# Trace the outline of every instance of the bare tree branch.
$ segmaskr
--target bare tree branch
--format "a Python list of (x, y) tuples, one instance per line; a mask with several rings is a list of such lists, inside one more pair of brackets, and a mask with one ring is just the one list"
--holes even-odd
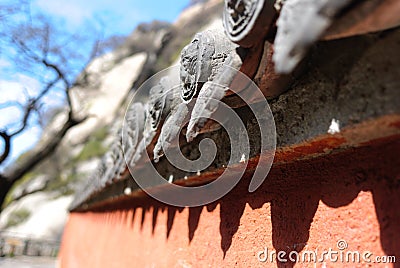
[(11, 107), (16, 106), (20, 108), (23, 108), (23, 106), (20, 102), (16, 101), (6, 101), (8, 102), (0, 103), (0, 109), (3, 109)]
[(0, 157), (0, 164), (2, 164), (5, 160), (9, 156), (11, 147), (11, 136), (9, 135), (5, 132), (1, 131), (0, 134), (0, 135), (4, 142), (4, 147), (2, 155)]
[(12, 139), (26, 130), (31, 123), (32, 115), (36, 113), (40, 118), (44, 104), (41, 100), (53, 90), (61, 90), (65, 93), (66, 105), (68, 112), (68, 116), (63, 126), (46, 140), (42, 140), (38, 146), (31, 152), (17, 163), (5, 169), (0, 175), (0, 205), (3, 204), (5, 197), (15, 182), (22, 178), (25, 174), (33, 169), (44, 160), (53, 154), (61, 143), (63, 138), (70, 129), (86, 120), (87, 116), (83, 117), (76, 117), (71, 96), (71, 89), (77, 85), (73, 83), (75, 79), (71, 73), (71, 67), (76, 68), (74, 60), (80, 60), (84, 67), (97, 55), (97, 51), (99, 47), (99, 42), (96, 37), (94, 45), (87, 62), (82, 62), (82, 57), (77, 50), (73, 48), (67, 49), (66, 46), (73, 45), (72, 41), (78, 39), (75, 35), (71, 35), (58, 44), (54, 43), (55, 28), (43, 17), (39, 17), (39, 23), (34, 25), (33, 19), (24, 24), (10, 28), (10, 32), (6, 33), (0, 33), (2, 37), (7, 38), (12, 46), (17, 51), (15, 61), (21, 64), (20, 69), (27, 73), (38, 70), (41, 73), (34, 73), (44, 84), (42, 90), (35, 96), (30, 96), (26, 92), (27, 100), (23, 103), (16, 101), (11, 101), (0, 104), (0, 109), (2, 109), (14, 106), (19, 108), (23, 113), (20, 123), (16, 130), (10, 131), (10, 129), (0, 130), (0, 137), (4, 142), (4, 147), (1, 153), (0, 160), (1, 165), (10, 155), (12, 144)]
[(35, 157), (29, 157), (20, 164), (10, 169), (7, 169), (2, 176), (5, 179), (12, 182), (22, 177), (25, 173), (29, 171), (33, 168), (44, 159), (54, 152), (57, 147), (58, 146), (69, 129), (78, 124), (84, 121), (86, 118), (78, 120), (73, 119), (69, 118), (65, 123), (61, 129), (56, 133), (42, 146), (34, 151), (32, 154)]
[(44, 185), (40, 187), (33, 190), (28, 191), (24, 191), (20, 194), (14, 197), (13, 196), (12, 202), (15, 202), (29, 195), (46, 190), (50, 182), (51, 181), (46, 181)]
[[(21, 164), (15, 165), (11, 168), (7, 169), (3, 174), (0, 174), (0, 203), (2, 205), (9, 190), (15, 182), (22, 178), (26, 173), (30, 171), (34, 168), (45, 159), (47, 158), (57, 149), (66, 133), (67, 133), (69, 129), (83, 122), (87, 118), (84, 118), (77, 120), (73, 118), (69, 118), (58, 132), (51, 136), (51, 138), (42, 146), (31, 153), (32, 157), (28, 157), (23, 160)], [(6, 190), (4, 187), (7, 187), (7, 192)], [(0, 211), (1, 213), (1, 206)]]

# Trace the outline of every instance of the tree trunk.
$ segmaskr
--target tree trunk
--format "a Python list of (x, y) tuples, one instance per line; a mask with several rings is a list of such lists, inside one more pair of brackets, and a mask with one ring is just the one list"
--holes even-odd
[(46, 143), (46, 144), (37, 149), (33, 149), (30, 157), (29, 157), (21, 163), (16, 165), (11, 168), (7, 169), (4, 174), (0, 174), (0, 214), (2, 211), (6, 195), (16, 181), (20, 180), (25, 174), (36, 167), (40, 163), (52, 154), (57, 148), (61, 142), (63, 138), (70, 128), (86, 120), (86, 117), (78, 120), (74, 119), (71, 115), (67, 121), (60, 130), (51, 137)]
[(0, 177), (0, 213), (2, 212), (5, 199), (7, 195), (7, 194), (10, 190), (14, 183), (4, 179)]

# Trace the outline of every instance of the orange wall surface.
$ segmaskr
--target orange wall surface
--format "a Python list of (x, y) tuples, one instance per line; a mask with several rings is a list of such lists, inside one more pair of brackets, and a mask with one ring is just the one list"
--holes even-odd
[[(228, 195), (210, 205), (194, 208), (179, 208), (167, 206), (148, 198), (128, 199), (110, 204), (91, 212), (71, 213), (65, 230), (59, 259), (61, 266), (66, 268), (89, 267), (294, 267), (400, 267), (400, 161), (399, 157), (400, 145), (399, 138), (377, 141), (359, 148), (345, 150), (310, 159), (305, 159), (286, 164), (274, 165), (265, 183), (254, 193), (247, 193), (249, 178), (245, 177)], [(259, 252), (267, 249), (268, 253), (283, 251), (288, 262), (279, 262), (274, 255), (263, 262), (258, 259), (266, 256)], [(391, 255), (396, 257), (397, 263), (377, 264), (376, 257)], [(302, 254), (306, 251), (316, 252), (318, 259), (315, 263), (308, 260), (302, 261)], [(300, 260), (295, 264), (287, 258), (291, 251), (299, 252)], [(359, 262), (353, 262), (350, 255), (357, 251), (363, 259)], [(326, 252), (322, 261), (323, 251), (330, 251), (331, 256)]]

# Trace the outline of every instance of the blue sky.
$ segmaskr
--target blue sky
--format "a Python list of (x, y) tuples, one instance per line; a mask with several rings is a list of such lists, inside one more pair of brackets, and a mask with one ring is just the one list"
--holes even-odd
[(38, 9), (44, 12), (65, 20), (68, 27), (76, 30), (86, 22), (95, 19), (99, 19), (106, 22), (106, 35), (113, 34), (129, 34), (138, 23), (150, 21), (155, 19), (169, 21), (174, 21), (180, 13), (184, 7), (188, 5), (189, 0), (70, 0), (66, 1), (54, 0), (32, 0), (32, 9)]
[[(32, 13), (42, 13), (50, 17), (67, 31), (73, 33), (85, 28), (88, 25), (95, 25), (98, 29), (101, 21), (101, 29), (105, 38), (114, 35), (129, 35), (140, 22), (149, 22), (155, 19), (172, 22), (177, 18), (180, 13), (188, 4), (190, 0), (67, 0), (31, 0), (30, 8)], [(40, 88), (40, 83), (32, 77), (27, 76), (26, 73), (19, 73), (14, 67), (12, 62), (8, 61), (4, 54), (8, 50), (3, 50), (0, 59), (0, 104), (10, 100), (20, 101), (26, 98), (23, 91), (27, 91), (30, 95), (34, 95)], [(18, 155), (32, 147), (38, 140), (41, 133), (40, 128), (33, 122), (31, 128), (19, 135), (15, 137), (12, 146), (11, 159), (15, 159)], [(22, 114), (14, 107), (0, 110), (0, 129), (6, 128), (11, 126), (20, 120)], [(53, 101), (58, 104), (55, 100), (56, 95), (50, 95), (46, 98), (49, 103)], [(10, 0), (0, 0), (0, 4), (8, 2)], [(4, 147), (2, 141), (0, 141), (0, 148)]]

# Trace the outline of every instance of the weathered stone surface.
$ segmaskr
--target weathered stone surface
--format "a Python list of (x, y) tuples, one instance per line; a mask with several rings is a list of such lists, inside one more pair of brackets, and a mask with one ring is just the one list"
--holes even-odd
[(179, 101), (179, 89), (175, 89), (176, 85), (172, 76), (165, 76), (160, 79), (159, 83), (150, 89), (149, 98), (148, 103), (147, 101), (146, 118), (144, 132), (145, 143), (147, 147), (152, 143), (155, 136), (160, 129), (164, 122), (164, 121), (171, 111), (177, 104)]

